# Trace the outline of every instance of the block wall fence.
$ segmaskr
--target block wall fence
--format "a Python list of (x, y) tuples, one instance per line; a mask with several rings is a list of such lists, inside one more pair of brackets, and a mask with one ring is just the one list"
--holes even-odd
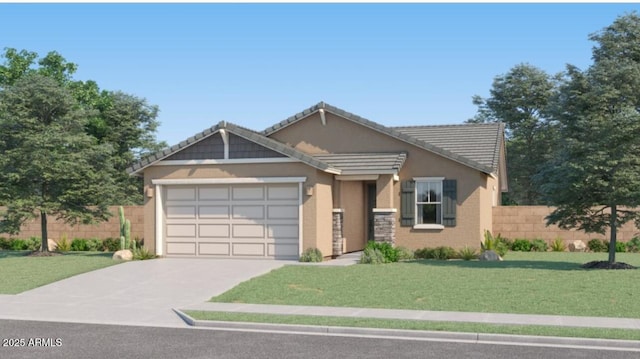
[[(70, 242), (75, 238), (92, 238), (105, 239), (110, 237), (115, 238), (119, 238), (119, 223), (118, 210), (119, 206), (113, 206), (109, 208), (113, 216), (106, 222), (102, 222), (96, 225), (83, 225), (71, 226), (59, 220), (56, 220), (55, 216), (48, 216), (48, 238), (58, 241), (65, 234)], [(142, 206), (123, 206), (125, 217), (131, 221), (131, 238), (136, 238), (143, 239), (144, 233), (144, 212)], [(40, 219), (39, 217), (34, 220), (25, 223), (18, 235), (11, 235), (4, 233), (0, 233), (0, 237), (13, 238), (18, 238), (41, 237)]]
[[(556, 226), (545, 226), (545, 217), (550, 214), (553, 209), (545, 206), (500, 206), (493, 208), (493, 234), (500, 234), (504, 237), (511, 239), (518, 238), (554, 240), (559, 237), (566, 241), (581, 240), (586, 242), (593, 238), (608, 238), (608, 232), (605, 236), (597, 234), (588, 234), (582, 231), (561, 229)], [(50, 216), (48, 230), (49, 238), (58, 241), (61, 236), (66, 234), (68, 239), (79, 238), (96, 238), (103, 239), (111, 237), (115, 238), (119, 237), (119, 222), (117, 214), (118, 207), (114, 206), (110, 208), (113, 215), (108, 221), (95, 225), (86, 225), (70, 226)], [(131, 222), (131, 230), (133, 238), (137, 237), (143, 240), (144, 224), (144, 211), (142, 206), (124, 206), (125, 215)], [(25, 224), (19, 234), (14, 236), (0, 233), (0, 237), (17, 238), (40, 237), (40, 222), (38, 218)], [(640, 230), (632, 223), (628, 223), (618, 231), (618, 240), (627, 241), (640, 234)]]

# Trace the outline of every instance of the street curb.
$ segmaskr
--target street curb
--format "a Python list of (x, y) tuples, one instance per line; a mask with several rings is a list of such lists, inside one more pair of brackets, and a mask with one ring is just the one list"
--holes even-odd
[(295, 334), (307, 334), (363, 337), (397, 339), (468, 343), (473, 344), (492, 344), (576, 348), (600, 350), (629, 351), (635, 351), (640, 352), (640, 341), (603, 339), (559, 337), (516, 335), (500, 334), (411, 330), (349, 327), (323, 326), (285, 324), (197, 320), (178, 309), (173, 309), (186, 323), (193, 327), (225, 330), (262, 331)]

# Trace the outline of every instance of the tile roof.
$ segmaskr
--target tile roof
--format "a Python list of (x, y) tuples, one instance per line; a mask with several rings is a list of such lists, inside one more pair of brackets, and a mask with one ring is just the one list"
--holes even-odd
[[(476, 139), (471, 136), (467, 137), (470, 141), (469, 146), (479, 146), (475, 149), (480, 152), (487, 153), (491, 152), (491, 159), (476, 156), (472, 158), (466, 156), (471, 151), (455, 152), (451, 150), (452, 146), (444, 146), (442, 141), (438, 142), (439, 145), (425, 141), (426, 137), (417, 137), (393, 127), (387, 127), (377, 123), (322, 102), (313, 106), (278, 123), (266, 129), (262, 132), (265, 136), (269, 136), (274, 133), (320, 110), (328, 111), (334, 114), (382, 133), (437, 154), (441, 156), (473, 168), (487, 174), (496, 173), (498, 161), (494, 158), (499, 155), (499, 151), (501, 144), (501, 135), (496, 136), (499, 132), (491, 133), (491, 139)], [(493, 143), (492, 149), (484, 149), (479, 147), (487, 145), (487, 141)], [(474, 125), (455, 125), (450, 127), (461, 126), (472, 126)], [(462, 146), (453, 146), (454, 150)], [(425, 128), (431, 126), (421, 126), (419, 128)], [(446, 142), (448, 135), (442, 140)]]
[(130, 175), (138, 174), (145, 168), (150, 166), (214, 134), (219, 132), (222, 129), (256, 143), (274, 151), (281, 153), (291, 158), (299, 160), (308, 165), (323, 171), (336, 174), (340, 174), (340, 170), (311, 156), (279, 142), (269, 138), (259, 133), (234, 124), (223, 121), (216, 125), (197, 134), (175, 145), (148, 156), (129, 167), (127, 171)]
[(351, 153), (329, 154), (315, 154), (313, 157), (334, 167), (340, 170), (342, 175), (365, 174), (397, 174), (400, 170), (406, 159), (406, 153), (401, 152), (399, 153)]

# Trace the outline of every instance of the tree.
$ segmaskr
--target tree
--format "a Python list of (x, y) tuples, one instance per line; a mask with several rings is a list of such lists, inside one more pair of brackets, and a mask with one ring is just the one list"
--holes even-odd
[(538, 189), (532, 179), (538, 168), (548, 160), (555, 141), (556, 132), (552, 123), (546, 119), (545, 113), (556, 88), (555, 83), (551, 77), (542, 70), (528, 64), (519, 64), (511, 69), (507, 74), (498, 76), (494, 79), (489, 98), (484, 99), (479, 96), (474, 96), (473, 101), (478, 107), (478, 112), (474, 119), (467, 121), (476, 123), (483, 122), (503, 122), (506, 128), (507, 146), (507, 166), (509, 174), (509, 181), (510, 193), (503, 198), (513, 204), (529, 205), (541, 203), (541, 197)]
[(38, 74), (52, 79), (60, 85), (66, 88), (88, 115), (88, 120), (85, 126), (86, 132), (97, 139), (99, 143), (108, 144), (114, 148), (113, 156), (113, 176), (119, 188), (114, 194), (114, 204), (142, 204), (142, 178), (132, 177), (126, 173), (126, 168), (146, 154), (153, 153), (167, 146), (165, 142), (158, 142), (154, 136), (160, 123), (157, 121), (158, 107), (154, 105), (149, 105), (146, 100), (123, 92), (102, 90), (95, 81), (75, 81), (73, 75), (79, 67), (74, 63), (68, 62), (63, 56), (53, 50), (40, 60), (35, 52), (6, 48), (3, 56), (6, 60), (4, 65), (0, 63), (0, 89), (13, 84), (20, 78), (30, 74)]
[(560, 125), (561, 143), (555, 159), (547, 164), (537, 177), (542, 186), (545, 197), (551, 204), (558, 207), (547, 217), (548, 224), (557, 224), (563, 228), (577, 228), (585, 231), (604, 234), (607, 228), (610, 232), (609, 263), (614, 263), (618, 227), (632, 220), (640, 226), (640, 214), (636, 207), (640, 206), (640, 111), (640, 22), (640, 18), (634, 13), (620, 17), (611, 25), (599, 33), (591, 35), (590, 39), (598, 43), (593, 52), (594, 64), (584, 72), (573, 66), (567, 66), (566, 79), (560, 89), (553, 112)]
[(7, 207), (0, 220), (0, 231), (13, 234), (18, 233), (22, 224), (27, 220), (40, 216), (42, 233), (42, 251), (48, 251), (47, 240), (47, 220), (49, 215), (54, 215), (68, 223), (92, 223), (105, 220), (110, 216), (108, 208), (117, 189), (112, 177), (113, 169), (112, 163), (113, 151), (109, 144), (99, 144), (97, 140), (85, 132), (87, 121), (91, 114), (81, 107), (68, 90), (53, 79), (36, 73), (22, 76), (0, 93), (0, 154), (0, 206)]

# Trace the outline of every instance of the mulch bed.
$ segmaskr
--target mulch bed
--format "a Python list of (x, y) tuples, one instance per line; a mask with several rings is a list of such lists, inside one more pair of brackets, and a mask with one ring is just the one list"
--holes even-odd
[(64, 254), (57, 252), (46, 251), (48, 252), (35, 251), (31, 253), (27, 256), (34, 257), (43, 257), (60, 256)]
[(626, 263), (620, 262), (609, 263), (608, 261), (593, 261), (582, 265), (581, 268), (590, 269), (637, 269), (637, 268), (633, 266)]

